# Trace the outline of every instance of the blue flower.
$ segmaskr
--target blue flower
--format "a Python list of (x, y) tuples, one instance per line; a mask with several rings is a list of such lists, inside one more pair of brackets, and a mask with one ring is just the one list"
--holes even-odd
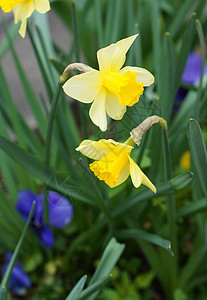
[[(8, 287), (14, 294), (18, 296), (22, 296), (26, 294), (27, 289), (31, 287), (31, 282), (30, 277), (26, 274), (21, 266), (18, 262), (16, 262), (12, 270), (10, 278), (8, 285)], [(12, 256), (12, 254), (11, 253), (7, 253), (6, 256), (6, 262), (3, 267), (1, 271), (3, 276), (4, 272), (5, 273)]]
[[(202, 59), (200, 54), (195, 52), (191, 52), (188, 57), (187, 60), (183, 74), (181, 79), (182, 83), (189, 85), (193, 85), (197, 83), (200, 79), (202, 64)], [(178, 89), (175, 99), (176, 97), (176, 102), (182, 102), (186, 95), (188, 91), (188, 90), (183, 87), (181, 87)], [(207, 65), (206, 63), (204, 70), (204, 74), (207, 74)], [(174, 106), (174, 111), (178, 111), (179, 110), (179, 106)]]
[[(54, 242), (54, 238), (52, 230), (45, 224), (44, 219), (44, 194), (36, 195), (32, 191), (28, 190), (23, 190), (18, 193), (18, 200), (16, 204), (16, 208), (24, 220), (25, 222), (27, 219), (30, 211), (34, 200), (36, 201), (35, 209), (33, 215), (30, 226), (33, 230), (40, 240), (43, 246), (52, 247)], [(53, 191), (48, 191), (49, 215), (49, 223), (54, 227), (58, 228), (62, 228), (71, 222), (73, 215), (73, 208), (69, 200), (58, 193)]]

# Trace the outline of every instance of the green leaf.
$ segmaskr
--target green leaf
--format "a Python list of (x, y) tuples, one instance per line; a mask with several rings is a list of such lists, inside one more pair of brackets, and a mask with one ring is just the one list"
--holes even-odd
[(5, 286), (2, 286), (0, 289), (0, 300), (7, 300), (7, 290)]
[(167, 121), (171, 119), (170, 118), (172, 113), (172, 109), (174, 101), (174, 97), (176, 92), (175, 87), (175, 81), (177, 74), (177, 58), (173, 41), (169, 33), (166, 33), (164, 38), (162, 52), (162, 58), (160, 70), (160, 82), (158, 82), (159, 91), (160, 95), (160, 104), (162, 112), (162, 115)]
[(194, 163), (195, 169), (200, 180), (203, 192), (207, 200), (207, 175), (206, 177), (207, 171), (207, 156), (205, 143), (202, 134), (200, 127), (198, 123), (195, 119), (190, 119), (188, 125), (188, 140), (191, 154), (193, 163)]
[(1, 287), (7, 286), (10, 276), (16, 260), (21, 247), (29, 225), (33, 214), (36, 202), (34, 200), (32, 206), (32, 207), (29, 214), (28, 218), (23, 230), (20, 238), (17, 244), (11, 259), (9, 263), (5, 273), (2, 280), (1, 285)]
[[(81, 300), (82, 299), (89, 299), (91, 298), (87, 298), (97, 292), (104, 286), (108, 283), (111, 277), (111, 276), (107, 275), (109, 276), (104, 277), (104, 278), (99, 280), (93, 284), (91, 285), (81, 293), (81, 295), (79, 299)], [(91, 300), (93, 298), (92, 296)]]
[[(109, 275), (109, 274), (121, 255), (126, 245), (118, 243), (115, 238), (112, 238), (105, 249), (100, 262), (96, 270), (89, 283), (89, 285), (88, 287), (92, 285), (98, 281), (102, 279), (104, 279), (104, 277)], [(86, 299), (88, 300), (92, 300), (96, 298), (97, 292), (92, 296), (88, 298)]]
[(149, 233), (143, 230), (130, 228), (131, 229), (126, 229), (118, 231), (116, 235), (120, 238), (138, 240), (142, 240), (146, 241), (163, 248), (167, 250), (172, 256), (173, 254), (173, 253), (171, 249), (171, 242), (155, 234)]
[(175, 80), (176, 80), (175, 88), (176, 92), (178, 88), (179, 87), (184, 69), (184, 68), (186, 64), (187, 58), (191, 49), (191, 47), (193, 39), (193, 35), (195, 28), (195, 23), (196, 15), (197, 14), (193, 13), (187, 25), (186, 31), (185, 32), (183, 36), (183, 40), (182, 45), (179, 56), (178, 57), (178, 61)]
[(136, 193), (136, 194), (131, 197), (123, 204), (119, 205), (119, 207), (114, 210), (113, 213), (113, 217), (116, 217), (121, 214), (132, 208), (135, 205), (143, 201), (146, 201), (156, 197), (158, 197), (172, 193), (173, 193), (182, 189), (188, 185), (189, 184), (190, 184), (193, 178), (193, 174), (191, 173), (187, 173), (182, 175), (174, 177), (174, 178), (164, 183), (158, 184), (160, 185), (156, 186), (158, 192), (154, 193), (149, 190), (144, 190), (146, 191)]
[(39, 126), (39, 129), (42, 135), (45, 136), (46, 130), (46, 120), (42, 111), (38, 100), (34, 92), (26, 75), (23, 69), (15, 50), (5, 22), (4, 17), (2, 18), (3, 22), (3, 23), (10, 47), (19, 76), (21, 80), (24, 91), (27, 98), (30, 106), (33, 112)]
[(97, 204), (89, 198), (82, 194), (81, 190), (77, 182), (74, 182), (71, 176), (68, 176), (68, 174), (62, 175), (56, 171), (44, 164), (37, 158), (33, 155), (30, 154), (5, 138), (0, 136), (0, 147), (3, 151), (24, 168), (34, 176), (40, 179), (44, 183), (56, 190), (68, 196), (71, 201), (79, 200), (93, 205)]
[(201, 198), (203, 199), (198, 200), (195, 202), (189, 204), (183, 207), (182, 207), (178, 210), (176, 215), (178, 220), (181, 217), (185, 217), (198, 212), (202, 211), (207, 208), (206, 198), (205, 200), (205, 198)]
[(84, 287), (87, 277), (87, 275), (84, 275), (73, 288), (72, 290), (67, 297), (66, 300), (78, 300), (80, 299), (80, 295)]
[(194, 12), (191, 10), (194, 8), (193, 3), (194, 5), (194, 0), (186, 0), (184, 1), (183, 1), (181, 6), (177, 12), (170, 26), (169, 31), (173, 36), (177, 34), (178, 31), (182, 26), (190, 12)]

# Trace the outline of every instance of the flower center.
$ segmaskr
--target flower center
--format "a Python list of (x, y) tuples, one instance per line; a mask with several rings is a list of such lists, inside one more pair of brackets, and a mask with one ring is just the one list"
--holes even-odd
[(13, 7), (18, 4), (25, 1), (26, 0), (10, 0), (12, 1), (4, 0), (0, 0), (0, 6), (4, 12), (8, 12), (12, 11)]
[(115, 187), (116, 185), (119, 181), (119, 177), (121, 172), (128, 162), (128, 151), (122, 148), (122, 147), (116, 146), (118, 147), (115, 147), (113, 151), (112, 151), (100, 160), (96, 161), (89, 165), (91, 170), (100, 180), (104, 180), (106, 184), (110, 186), (111, 187)]
[(131, 106), (138, 102), (139, 98), (142, 94), (144, 89), (143, 87), (143, 83), (141, 82), (137, 82), (137, 77), (136, 79), (137, 72), (135, 72), (127, 71), (127, 72), (123, 74), (116, 72), (104, 72), (103, 75), (103, 84), (106, 89), (117, 96), (121, 105), (126, 106)]

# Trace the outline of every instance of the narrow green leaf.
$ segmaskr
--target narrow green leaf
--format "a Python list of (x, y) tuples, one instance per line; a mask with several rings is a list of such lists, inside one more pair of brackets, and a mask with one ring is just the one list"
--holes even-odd
[(1, 287), (7, 286), (10, 276), (16, 260), (21, 247), (23, 241), (29, 225), (33, 214), (36, 202), (34, 200), (32, 206), (32, 207), (29, 214), (27, 221), (25, 225), (18, 243), (17, 244), (13, 254), (6, 271), (4, 275), (1, 283)]
[(176, 75), (175, 81), (176, 80), (175, 88), (176, 92), (180, 84), (182, 76), (189, 52), (190, 52), (193, 39), (193, 34), (195, 29), (195, 25), (196, 15), (197, 14), (193, 13), (187, 25), (187, 27), (183, 36), (183, 40), (182, 45), (179, 56), (178, 57), (178, 61)]
[(2, 286), (0, 289), (0, 300), (7, 300), (7, 290), (5, 286)]
[(80, 188), (77, 182), (74, 182), (73, 178), (67, 174), (63, 175), (58, 173), (58, 171), (54, 170), (41, 162), (38, 158), (30, 154), (5, 138), (0, 136), (0, 148), (4, 151), (14, 160), (34, 176), (40, 179), (44, 183), (56, 190), (68, 196), (71, 201), (79, 200), (96, 206), (96, 203), (82, 193)]
[(153, 244), (163, 248), (167, 250), (172, 256), (173, 254), (173, 253), (171, 249), (171, 242), (155, 234), (149, 233), (145, 231), (137, 229), (129, 228), (131, 229), (126, 229), (118, 231), (116, 234), (117, 237), (126, 239), (141, 240), (146, 241)]
[(84, 287), (87, 277), (87, 275), (84, 275), (77, 283), (73, 288), (71, 292), (69, 294), (65, 300), (79, 300), (80, 298), (81, 293)]
[(160, 82), (158, 82), (159, 91), (160, 95), (160, 104), (162, 112), (162, 115), (167, 121), (171, 119), (170, 118), (172, 113), (172, 109), (174, 101), (174, 97), (176, 92), (175, 87), (175, 79), (177, 75), (176, 73), (177, 69), (177, 58), (174, 45), (169, 33), (166, 33), (164, 38), (162, 52), (162, 61), (160, 69)]
[[(96, 270), (89, 283), (89, 285), (88, 287), (92, 285), (98, 281), (102, 279), (109, 274), (121, 255), (126, 245), (118, 243), (115, 238), (112, 238), (105, 249), (100, 262)], [(95, 299), (96, 296), (98, 292), (97, 292), (90, 297), (86, 299), (88, 300), (92, 300)]]
[(30, 106), (33, 112), (39, 126), (39, 129), (42, 135), (45, 136), (46, 120), (42, 111), (38, 100), (32, 88), (24, 71), (19, 60), (15, 50), (5, 22), (4, 17), (3, 18), (3, 24), (9, 43), (10, 47), (19, 76), (21, 80), (24, 91), (27, 98)]
[(159, 186), (156, 186), (157, 190), (156, 194), (149, 190), (144, 190), (146, 191), (139, 192), (131, 197), (123, 204), (122, 204), (117, 208), (113, 211), (113, 217), (116, 217), (121, 214), (124, 213), (130, 209), (135, 205), (143, 201), (146, 201), (156, 197), (158, 197), (172, 193), (173, 193), (182, 189), (188, 185), (189, 184), (190, 184), (193, 178), (193, 174), (192, 173), (188, 173), (178, 176), (177, 176), (166, 182), (158, 185)]
[(190, 258), (187, 263), (182, 269), (180, 275), (178, 283), (178, 286), (181, 288), (185, 288), (185, 286), (187, 286), (189, 281), (192, 277), (198, 267), (204, 259), (206, 257), (207, 249), (206, 245), (202, 245), (204, 246), (199, 246), (195, 249), (194, 250), (190, 257)]
[(178, 31), (182, 26), (182, 25), (185, 21), (190, 12), (192, 12), (194, 0), (185, 0), (182, 4), (181, 6), (174, 17), (169, 29), (169, 32), (174, 36), (176, 35)]
[(154, 64), (155, 64), (156, 78), (157, 82), (159, 83), (160, 72), (160, 68), (161, 64), (160, 63), (161, 47), (161, 43), (160, 26), (160, 1), (156, 0), (152, 1), (150, 1), (148, 2), (150, 6), (150, 11), (151, 15), (150, 19), (152, 30), (153, 46)]
[(94, 294), (95, 293), (97, 294), (100, 289), (108, 283), (111, 278), (112, 277), (108, 275), (94, 283), (84, 290), (83, 290), (79, 299), (81, 300), (82, 299), (91, 299), (89, 298), (88, 297)]
[(178, 219), (182, 217), (185, 217), (199, 212), (205, 210), (207, 207), (206, 200), (207, 199), (203, 198), (199, 200), (196, 200), (196, 202), (191, 203), (185, 206), (180, 208), (177, 212), (176, 217), (177, 215), (177, 219)]
[(198, 34), (200, 46), (201, 48), (202, 64), (200, 78), (199, 86), (198, 91), (196, 107), (196, 117), (198, 118), (200, 115), (200, 110), (202, 90), (203, 77), (204, 73), (204, 69), (206, 61), (205, 52), (206, 52), (205, 39), (203, 29), (199, 20), (197, 18), (196, 23), (196, 27)]
[(202, 134), (200, 127), (198, 123), (195, 119), (190, 119), (188, 125), (188, 138), (190, 150), (195, 169), (200, 180), (203, 191), (206, 198), (207, 200), (207, 179), (206, 175), (207, 173), (207, 156), (205, 143)]
[[(10, 46), (8, 40), (6, 36), (4, 36), (1, 38), (0, 51), (0, 59), (6, 54), (9, 49)], [(17, 37), (18, 37), (19, 33), (18, 34), (19, 28), (20, 27), (12, 22), (8, 29), (10, 35), (13, 42)], [(2, 11), (1, 13), (3, 14)]]

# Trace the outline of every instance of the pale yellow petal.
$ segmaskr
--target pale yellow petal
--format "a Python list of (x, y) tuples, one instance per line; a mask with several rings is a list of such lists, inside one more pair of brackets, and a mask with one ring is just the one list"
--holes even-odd
[(102, 87), (102, 81), (101, 76), (99, 71), (95, 70), (94, 71), (88, 72), (78, 75), (72, 77), (68, 80), (66, 82), (63, 86), (63, 89), (66, 94), (71, 97), (81, 102), (86, 103), (91, 103), (95, 98), (101, 89)]
[(34, 0), (35, 4), (35, 9), (39, 12), (43, 14), (50, 10), (50, 4), (48, 0)]
[(119, 182), (115, 185), (117, 186), (121, 184), (125, 181), (126, 181), (129, 175), (129, 165), (126, 165), (122, 170), (119, 177)]
[(130, 168), (130, 175), (134, 186), (137, 188), (142, 184), (146, 185), (148, 187), (154, 192), (156, 192), (156, 188), (154, 186), (144, 173), (141, 170), (138, 166), (133, 160), (130, 156), (129, 158)]
[(116, 52), (117, 46), (114, 44), (112, 44), (108, 46), (97, 51), (97, 57), (99, 66), (99, 70), (102, 72), (107, 71), (111, 71), (111, 67), (113, 62), (114, 53)]
[(79, 151), (84, 155), (92, 159), (96, 160), (100, 160), (110, 152), (113, 151), (116, 146), (112, 144), (114, 143), (114, 141), (110, 139), (108, 140), (102, 139), (98, 141), (84, 140), (76, 149), (76, 151)]
[(126, 54), (134, 41), (138, 35), (139, 34), (136, 34), (127, 38), (125, 38), (121, 40), (116, 43), (117, 49), (114, 55), (113, 60), (113, 65), (112, 70), (115, 71), (119, 71), (120, 69), (123, 65), (126, 59)]
[(156, 193), (156, 188), (155, 187), (145, 174), (143, 172), (142, 184), (143, 184), (148, 187), (155, 193)]
[(122, 106), (120, 103), (118, 98), (114, 94), (107, 92), (106, 93), (106, 111), (109, 116), (113, 119), (118, 120), (122, 119), (123, 116), (126, 111), (126, 106)]
[(27, 24), (27, 19), (24, 19), (21, 24), (19, 31), (19, 33), (23, 39), (25, 36)]
[(102, 131), (106, 131), (107, 129), (107, 121), (105, 109), (105, 89), (102, 89), (97, 96), (91, 106), (89, 113), (89, 115), (93, 123), (99, 127)]
[(124, 74), (128, 71), (135, 72), (139, 73), (137, 75), (136, 74), (137, 82), (142, 82), (143, 84), (143, 86), (149, 86), (154, 83), (154, 77), (150, 72), (143, 68), (137, 67), (133, 67), (127, 66), (120, 70), (120, 73)]
[(22, 23), (25, 19), (30, 17), (33, 12), (35, 8), (33, 0), (28, 0), (14, 6), (13, 10), (15, 22), (16, 23), (20, 21), (22, 21)]

